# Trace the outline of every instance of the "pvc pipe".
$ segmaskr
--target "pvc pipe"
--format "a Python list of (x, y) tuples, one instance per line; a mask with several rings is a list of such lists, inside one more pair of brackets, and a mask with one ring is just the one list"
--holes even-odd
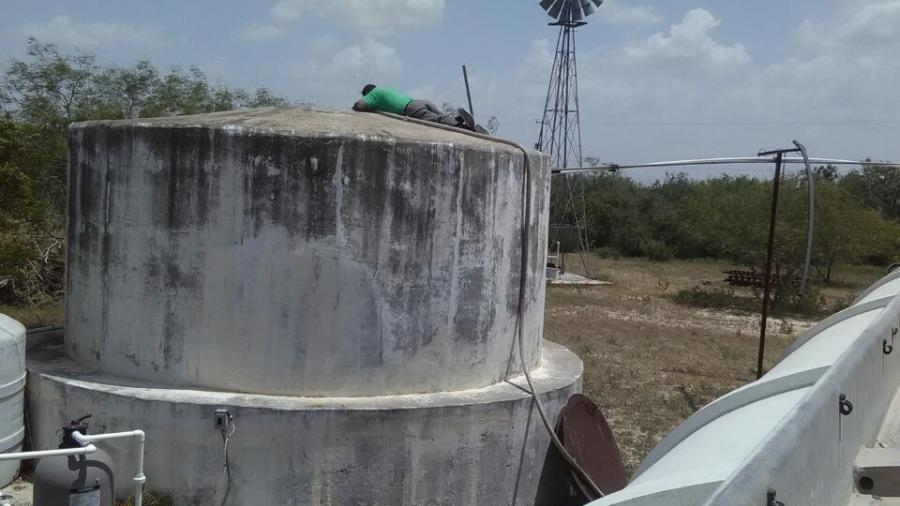
[(143, 471), (144, 457), (145, 435), (144, 431), (139, 430), (90, 435), (81, 434), (78, 430), (72, 433), (73, 439), (80, 444), (88, 446), (93, 446), (93, 442), (115, 439), (126, 438), (137, 438), (138, 442), (138, 467), (137, 472), (133, 479), (135, 488), (134, 497), (134, 506), (142, 506), (142, 500), (143, 488), (146, 478)]
[[(623, 164), (607, 163), (592, 167), (553, 169), (552, 173), (556, 174), (575, 173), (638, 168), (654, 168), (701, 165), (738, 164), (774, 164), (774, 159), (766, 157), (721, 157), (716, 158), (692, 159), (632, 164)], [(784, 157), (781, 163), (802, 164), (811, 163), (822, 164), (843, 165), (886, 166), (900, 167), (900, 162), (877, 162), (867, 160), (863, 161), (823, 158), (811, 158), (807, 160), (801, 157)]]
[(808, 203), (808, 217), (806, 246), (801, 281), (800, 292), (801, 296), (805, 296), (811, 261), (814, 231), (815, 209), (815, 176), (813, 172), (805, 146), (794, 139), (794, 144), (800, 152), (804, 160), (807, 177)]
[(79, 448), (72, 448), (49, 450), (6, 453), (0, 454), (0, 461), (9, 460), (22, 460), (39, 459), (45, 457), (62, 456), (83, 455), (95, 452), (98, 449), (92, 444), (88, 444)]

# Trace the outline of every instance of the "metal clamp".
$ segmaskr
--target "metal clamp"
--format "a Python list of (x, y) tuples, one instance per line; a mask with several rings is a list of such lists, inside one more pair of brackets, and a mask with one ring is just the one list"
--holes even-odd
[(893, 345), (888, 343), (888, 339), (884, 339), (883, 341), (882, 350), (884, 355), (890, 355), (893, 350)]
[(853, 406), (851, 402), (847, 400), (845, 394), (841, 393), (839, 396), (839, 410), (842, 415), (846, 416), (853, 412)]

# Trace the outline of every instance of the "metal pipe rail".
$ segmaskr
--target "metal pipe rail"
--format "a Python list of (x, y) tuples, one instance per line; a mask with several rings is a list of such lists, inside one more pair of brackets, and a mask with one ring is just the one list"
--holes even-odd
[[(657, 168), (690, 166), (737, 164), (771, 164), (775, 162), (774, 158), (758, 157), (726, 157), (691, 159), (629, 164), (606, 163), (591, 167), (563, 168), (551, 170), (553, 174), (587, 173), (594, 172), (641, 168)], [(824, 158), (782, 157), (782, 164), (820, 164), (843, 165), (876, 166), (887, 166), (900, 168), (900, 162), (885, 161), (881, 162), (866, 160), (861, 161), (840, 159)]]

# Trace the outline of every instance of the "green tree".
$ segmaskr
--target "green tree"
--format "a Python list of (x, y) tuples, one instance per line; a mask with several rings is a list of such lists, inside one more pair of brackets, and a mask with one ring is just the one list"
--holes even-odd
[(8, 110), (12, 110), (17, 120), (50, 129), (64, 130), (69, 122), (91, 118), (91, 99), (94, 78), (98, 70), (93, 55), (82, 53), (67, 55), (61, 53), (56, 45), (40, 43), (35, 38), (29, 38), (27, 44), (28, 61), (13, 59), (6, 70), (4, 78), (0, 85), (0, 100)]
[(285, 100), (263, 87), (251, 92), (221, 83), (210, 84), (205, 74), (195, 66), (186, 71), (176, 68), (164, 74), (148, 61), (140, 61), (132, 67), (100, 66), (92, 53), (64, 53), (57, 45), (42, 43), (31, 37), (27, 42), (27, 59), (11, 59), (0, 79), (0, 206), (0, 282), (12, 280), (24, 300), (36, 302), (61, 295), (62, 271), (62, 219), (65, 201), (66, 137), (68, 127), (73, 121), (129, 118), (210, 112), (240, 108), (287, 104)]
[(881, 213), (886, 218), (900, 222), (900, 168), (883, 166), (868, 166), (859, 170), (851, 172), (841, 179), (841, 184), (844, 189), (867, 206)]

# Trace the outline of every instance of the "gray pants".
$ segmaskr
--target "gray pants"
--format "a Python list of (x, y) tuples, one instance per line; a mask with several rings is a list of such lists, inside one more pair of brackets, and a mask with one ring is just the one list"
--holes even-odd
[(423, 100), (413, 100), (406, 106), (405, 113), (406, 116), (418, 119), (440, 123), (452, 126), (459, 126), (460, 122), (455, 115), (446, 115), (431, 102)]

